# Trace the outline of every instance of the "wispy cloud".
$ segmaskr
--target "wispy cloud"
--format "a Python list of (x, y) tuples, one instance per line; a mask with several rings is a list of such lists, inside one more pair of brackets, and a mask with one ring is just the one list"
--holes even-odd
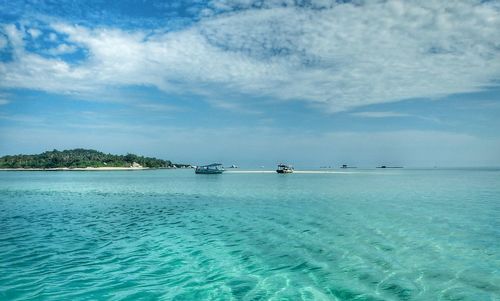
[(171, 105), (164, 104), (158, 103), (145, 102), (141, 102), (141, 103), (134, 104), (137, 108), (148, 111), (161, 112), (166, 112), (179, 111), (182, 109), (181, 108)]
[(2, 35), (0, 35), (0, 50), (6, 47), (8, 43), (8, 40)]
[(233, 112), (237, 113), (250, 114), (263, 114), (260, 111), (246, 107), (242, 104), (232, 101), (228, 101), (217, 99), (212, 99), (207, 101), (214, 107)]
[(355, 112), (350, 114), (350, 115), (358, 117), (375, 118), (381, 118), (400, 117), (408, 117), (413, 115), (408, 114), (395, 112), (387, 111), (366, 111), (364, 112)]
[(0, 105), (5, 105), (10, 103), (11, 101), (9, 99), (11, 96), (9, 94), (5, 93), (0, 93)]
[(57, 56), (58, 55), (72, 53), (76, 51), (77, 49), (75, 46), (66, 44), (59, 44), (57, 47), (53, 48), (47, 50), (47, 53), (53, 55)]
[(0, 114), (0, 119), (2, 120), (13, 121), (13, 122), (25, 124), (29, 126), (38, 126), (43, 125), (43, 124), (46, 120), (42, 117), (29, 115), (21, 114), (13, 114), (15, 115), (9, 114)]
[(472, 1), (436, 2), (399, 1), (335, 4), (327, 1), (304, 7), (292, 7), (282, 3), (276, 6), (266, 2), (249, 1), (229, 3), (225, 1), (212, 1), (207, 8), (212, 12), (181, 30), (166, 32), (159, 30), (139, 30), (133, 31), (107, 27), (90, 28), (71, 25), (67, 22), (52, 23), (52, 28), (68, 42), (88, 52), (86, 59), (77, 63), (59, 58), (46, 58), (26, 48), (25, 41), (29, 38), (24, 29), (11, 25), (4, 26), (2, 30), (14, 48), (14, 61), (0, 63), (1, 88), (27, 88), (59, 93), (91, 93), (111, 87), (134, 85), (152, 86), (169, 93), (195, 93), (216, 101), (229, 93), (252, 97), (264, 97), (282, 100), (300, 100), (324, 107), (327, 111), (336, 112), (371, 104), (390, 102), (412, 98), (437, 97), (449, 94), (480, 90), (500, 76), (500, 8), (493, 2)]
[(43, 32), (38, 29), (34, 28), (30, 28), (26, 31), (30, 34), (32, 38), (37, 39), (42, 33)]

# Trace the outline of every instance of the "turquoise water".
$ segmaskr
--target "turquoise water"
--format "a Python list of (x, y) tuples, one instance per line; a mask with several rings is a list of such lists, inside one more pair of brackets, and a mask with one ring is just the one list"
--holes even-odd
[(150, 171), (82, 172), (0, 172), (0, 300), (381, 300), (500, 300), (500, 170), (356, 170), (346, 173), (299, 173), (288, 175), (269, 173), (228, 173), (221, 175), (195, 175), (192, 170), (156, 170)]

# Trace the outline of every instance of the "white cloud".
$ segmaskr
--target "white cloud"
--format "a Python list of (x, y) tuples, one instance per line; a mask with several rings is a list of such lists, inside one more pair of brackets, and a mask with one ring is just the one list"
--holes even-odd
[(8, 43), (7, 39), (1, 35), (0, 36), (0, 49), (2, 49), (6, 47)]
[(30, 34), (33, 39), (35, 39), (39, 37), (42, 33), (41, 31), (35, 28), (31, 28), (27, 30), (29, 34)]
[(60, 44), (56, 47), (50, 49), (46, 52), (52, 55), (56, 55), (67, 54), (75, 52), (77, 49), (75, 46), (66, 44)]
[(20, 30), (18, 30), (16, 26), (11, 24), (3, 26), (3, 32), (6, 36), (15, 50), (22, 50), (24, 46), (23, 37), (24, 37), (24, 33)]
[(1, 88), (30, 88), (61, 93), (87, 93), (105, 89), (110, 86), (135, 85), (151, 85), (168, 92), (200, 94), (209, 99), (221, 99), (228, 93), (284, 100), (304, 100), (334, 112), (366, 105), (412, 98), (444, 96), (448, 94), (477, 91), (489, 85), (500, 76), (500, 27), (499, 8), (488, 2), (470, 1), (441, 1), (429, 2), (407, 1), (369, 2), (362, 5), (340, 4), (318, 1), (313, 7), (322, 9), (283, 7), (283, 1), (278, 1), (278, 7), (265, 2), (262, 9), (252, 9), (254, 2), (244, 1), (235, 6), (249, 9), (237, 11), (227, 2), (214, 2), (213, 7), (226, 12), (208, 17), (183, 30), (165, 33), (139, 31), (135, 32), (106, 28), (91, 29), (61, 23), (52, 25), (58, 33), (68, 36), (68, 41), (86, 49), (89, 55), (84, 62), (74, 65), (57, 58), (48, 59), (24, 50), (21, 32), (11, 25), (4, 29), (17, 51), (16, 59), (12, 62), (0, 64)]

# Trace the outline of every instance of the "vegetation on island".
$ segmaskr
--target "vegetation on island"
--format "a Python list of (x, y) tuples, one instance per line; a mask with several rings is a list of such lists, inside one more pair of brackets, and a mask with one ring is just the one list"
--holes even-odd
[(120, 155), (107, 154), (94, 150), (80, 148), (71, 150), (57, 151), (59, 150), (48, 151), (34, 155), (8, 155), (0, 158), (0, 168), (66, 168), (107, 167), (130, 167), (137, 163), (143, 167), (154, 168), (188, 167), (186, 165), (180, 164), (173, 164), (171, 161), (148, 157), (140, 156), (134, 154)]

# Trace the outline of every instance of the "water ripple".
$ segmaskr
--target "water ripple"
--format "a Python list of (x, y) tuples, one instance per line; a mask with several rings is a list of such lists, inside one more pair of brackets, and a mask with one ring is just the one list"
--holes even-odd
[[(380, 177), (360, 173), (355, 179), (342, 174), (298, 174), (291, 177), (279, 177), (273, 174), (229, 174), (223, 178), (176, 177), (158, 173), (156, 178), (142, 179), (140, 175), (130, 175), (131, 179), (115, 179), (111, 176), (79, 174), (63, 183), (39, 179), (40, 187), (15, 174), (16, 179), (0, 182), (0, 300), (149, 300), (153, 299), (170, 300), (500, 300), (500, 241), (499, 206), (500, 188), (491, 178), (497, 174), (473, 174), (466, 180), (455, 174), (440, 177), (441, 186), (435, 187), (436, 180), (409, 173), (407, 177)], [(106, 186), (107, 181), (113, 184), (113, 188)]]

